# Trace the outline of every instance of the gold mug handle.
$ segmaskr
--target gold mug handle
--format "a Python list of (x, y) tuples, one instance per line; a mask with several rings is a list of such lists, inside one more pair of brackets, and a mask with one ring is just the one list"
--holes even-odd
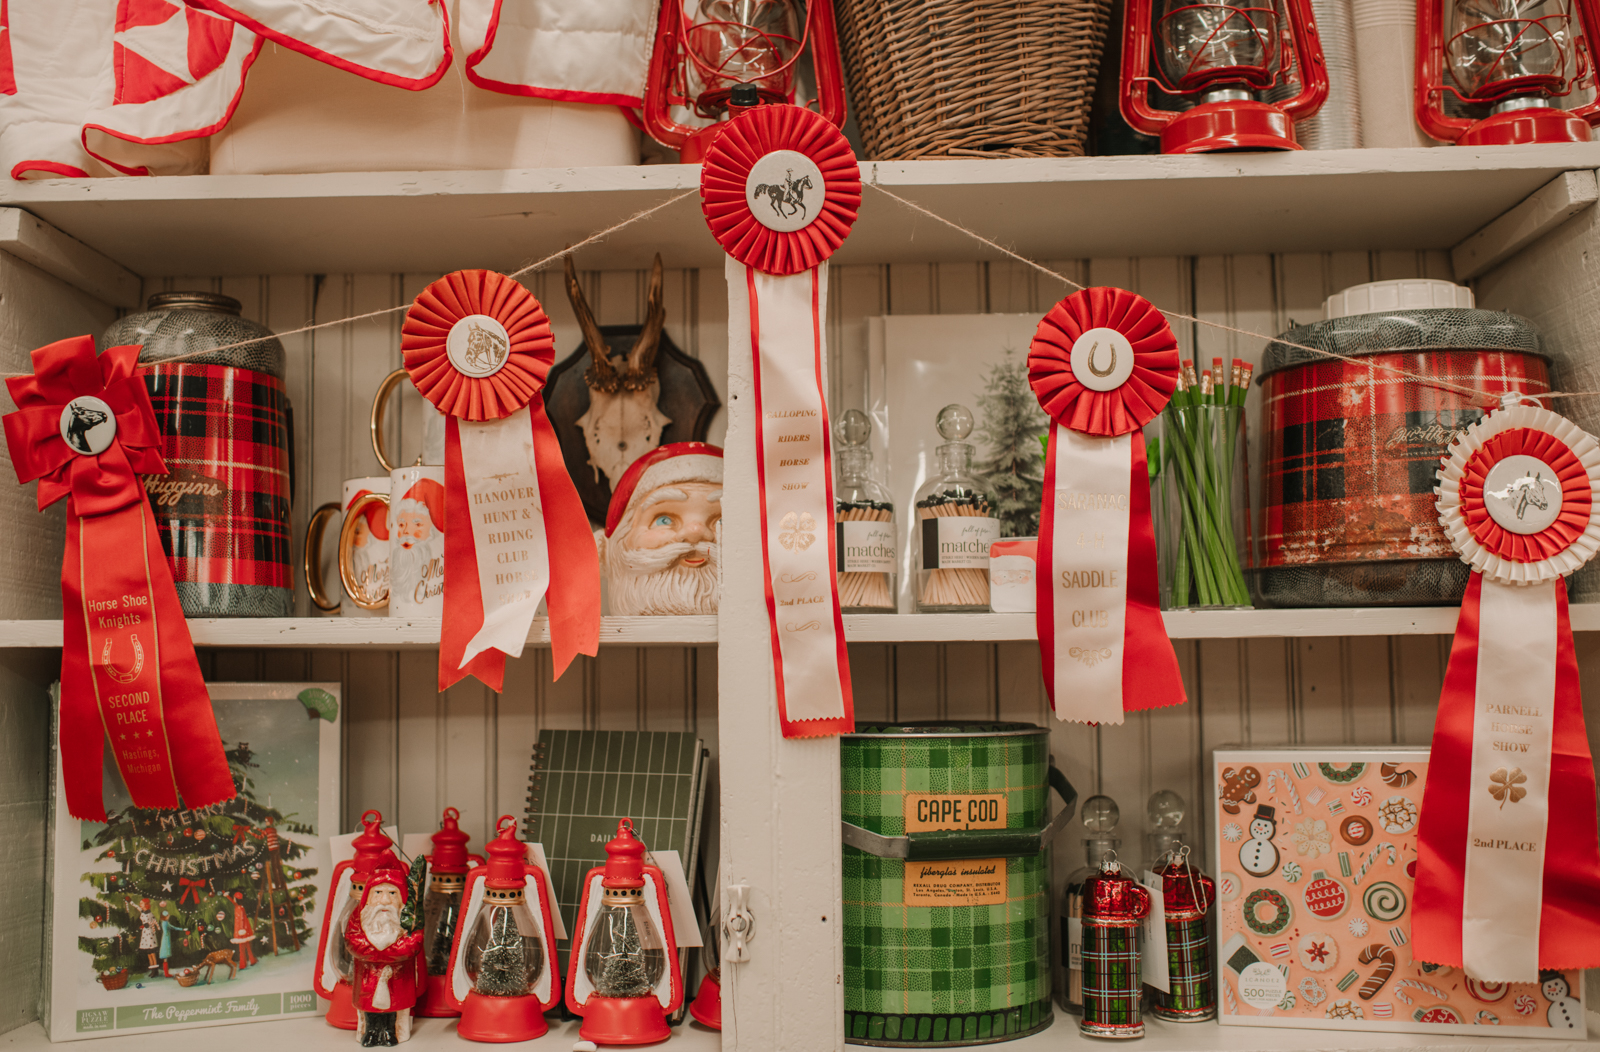
[(338, 610), (340, 606), (339, 602), (328, 595), (322, 575), (320, 559), (321, 547), (327, 523), (340, 509), (338, 502), (330, 502), (318, 507), (312, 514), (307, 524), (303, 557), (304, 574), (310, 598), (317, 609), (327, 612)]
[(405, 368), (399, 368), (390, 373), (380, 384), (375, 394), (370, 415), (371, 440), (374, 453), (385, 474), (391, 472), (398, 466), (390, 460), (382, 432), (387, 402), (398, 385), (410, 377)]
[(338, 551), (338, 560), (341, 582), (346, 593), (357, 606), (367, 610), (382, 609), (388, 605), (389, 592), (386, 587), (380, 596), (370, 598), (350, 568), (350, 550), (352, 546), (356, 522), (370, 504), (381, 503), (386, 509), (390, 503), (389, 495), (369, 492), (354, 501), (346, 513), (340, 532)]

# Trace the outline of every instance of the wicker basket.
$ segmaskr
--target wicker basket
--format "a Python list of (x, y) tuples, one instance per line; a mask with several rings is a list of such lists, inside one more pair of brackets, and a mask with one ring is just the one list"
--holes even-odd
[(1109, 20), (1110, 0), (834, 0), (851, 99), (869, 158), (882, 160), (948, 157), (1016, 157), (1079, 156), (1084, 153), (1089, 112)]

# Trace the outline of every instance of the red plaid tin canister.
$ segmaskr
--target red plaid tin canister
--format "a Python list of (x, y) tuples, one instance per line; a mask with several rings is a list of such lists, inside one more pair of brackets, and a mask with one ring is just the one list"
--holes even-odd
[(208, 293), (176, 292), (151, 295), (147, 310), (119, 320), (103, 336), (100, 347), (139, 344), (141, 368), (164, 439), (162, 452), (170, 474), (146, 477), (144, 482), (186, 617), (287, 616), (292, 612), (293, 586), (290, 567), (291, 413), (284, 387), (285, 351), (269, 330), (240, 316), (241, 305), (230, 297)]
[[(1463, 308), (1428, 308), (1341, 317), (1289, 330), (1266, 348), (1261, 374), (1265, 452), (1262, 482), (1262, 559), (1257, 584), (1262, 603), (1279, 606), (1446, 605), (1460, 601), (1469, 571), (1451, 549), (1438, 522), (1435, 507), (1435, 474), (1446, 444), (1485, 413), (1492, 400), (1466, 393), (1479, 390), (1489, 397), (1510, 390), (1538, 393), (1550, 390), (1549, 367), (1537, 333), (1525, 319), (1505, 313)], [(1356, 361), (1339, 360), (1303, 348), (1331, 351)]]

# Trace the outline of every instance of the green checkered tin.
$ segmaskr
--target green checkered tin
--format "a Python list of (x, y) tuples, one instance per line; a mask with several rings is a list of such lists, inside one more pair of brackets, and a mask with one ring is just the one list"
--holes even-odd
[[(843, 847), (845, 1028), (848, 1042), (893, 1047), (946, 1047), (1005, 1041), (1042, 1030), (1052, 1022), (1049, 958), (1049, 854), (1046, 849), (1006, 860), (1006, 902), (985, 906), (907, 906), (903, 897), (907, 860), (877, 856), (847, 844)], [(1047, 824), (1048, 732), (1036, 726), (1012, 723), (862, 725), (841, 739), (843, 821), (884, 837), (906, 837), (905, 799), (908, 794), (1005, 794), (1007, 829), (933, 834), (939, 845), (929, 858), (986, 858), (1005, 854), (1005, 833), (1040, 829)], [(1013, 835), (1012, 843), (1032, 844)], [(971, 851), (960, 850), (963, 836)]]

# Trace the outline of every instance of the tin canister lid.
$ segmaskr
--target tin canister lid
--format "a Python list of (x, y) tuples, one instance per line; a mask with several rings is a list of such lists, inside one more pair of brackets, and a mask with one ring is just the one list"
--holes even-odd
[(1329, 297), (1324, 304), (1324, 320), (1356, 315), (1405, 310), (1444, 308), (1473, 308), (1476, 304), (1471, 288), (1448, 281), (1436, 279), (1399, 279), (1366, 283), (1347, 288)]
[(236, 299), (223, 294), (198, 291), (171, 291), (152, 294), (148, 299), (147, 306), (148, 311), (186, 309), (215, 311), (237, 316), (242, 314), (242, 303)]
[(1017, 722), (979, 721), (915, 721), (899, 723), (879, 722), (858, 722), (854, 733), (841, 736), (845, 738), (875, 738), (992, 737), (1048, 735), (1047, 729), (1035, 725)]
[(1400, 309), (1335, 318), (1290, 328), (1267, 346), (1255, 378), (1258, 384), (1274, 373), (1296, 366), (1328, 363), (1338, 360), (1318, 350), (1349, 358), (1394, 352), (1439, 351), (1505, 351), (1534, 355), (1547, 360), (1538, 331), (1529, 320), (1511, 313), (1470, 308), (1430, 308), (1422, 309)]

